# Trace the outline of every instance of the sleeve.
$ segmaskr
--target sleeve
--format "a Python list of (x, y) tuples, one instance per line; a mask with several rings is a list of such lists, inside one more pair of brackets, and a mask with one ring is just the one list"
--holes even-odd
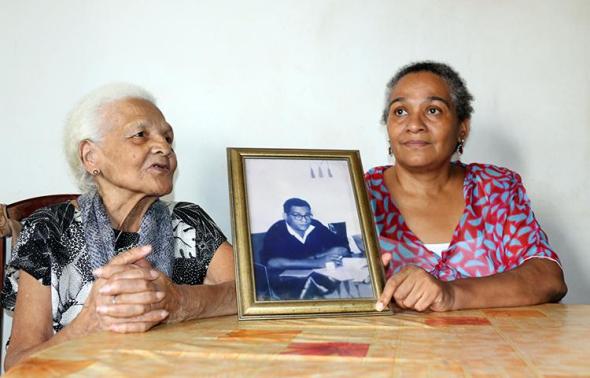
[(520, 176), (516, 173), (510, 172), (509, 190), (506, 193), (508, 204), (507, 211), (503, 214), (498, 214), (499, 220), (498, 225), (503, 224), (503, 232), (502, 245), (503, 249), (502, 264), (509, 270), (516, 268), (531, 258), (545, 258), (554, 261), (561, 266), (558, 256), (550, 245), (547, 236), (536, 219), (530, 205), (530, 201), (527, 195)]
[(210, 254), (209, 259), (210, 260), (215, 252), (223, 242), (227, 240), (224, 234), (209, 215), (199, 206), (193, 203), (179, 202), (175, 207), (173, 213), (185, 223), (195, 229), (195, 241), (198, 252), (206, 252)]
[(206, 276), (209, 265), (215, 253), (221, 244), (226, 241), (226, 237), (207, 213), (199, 206), (192, 203), (180, 202), (175, 204), (172, 213), (173, 230), (175, 241), (175, 259), (173, 267), (172, 278), (176, 284), (198, 285), (203, 283)]
[(50, 246), (52, 242), (50, 239), (50, 225), (48, 220), (38, 214), (34, 214), (23, 222), (23, 227), (16, 242), (13, 247), (10, 260), (6, 267), (6, 271), (4, 279), (4, 286), (0, 295), (3, 308), (13, 312), (16, 301), (16, 297), (18, 292), (18, 284), (19, 274), (21, 270), (25, 271), (46, 286), (51, 285), (51, 253)]

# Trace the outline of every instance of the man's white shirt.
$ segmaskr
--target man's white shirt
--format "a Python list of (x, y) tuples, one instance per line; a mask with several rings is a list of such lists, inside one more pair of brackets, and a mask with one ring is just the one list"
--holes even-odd
[(315, 225), (310, 225), (305, 231), (303, 235), (304, 236), (300, 236), (285, 220), (286, 228), (287, 226), (287, 231), (303, 244), (305, 244), (306, 239), (311, 232), (315, 229)]

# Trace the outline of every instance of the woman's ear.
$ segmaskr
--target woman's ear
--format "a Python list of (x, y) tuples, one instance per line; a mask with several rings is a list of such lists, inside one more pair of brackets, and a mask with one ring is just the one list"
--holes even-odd
[(459, 138), (460, 140), (464, 140), (468, 138), (470, 131), (470, 119), (466, 119), (460, 123), (459, 128)]
[(98, 166), (98, 161), (97, 154), (98, 156), (97, 146), (93, 142), (88, 140), (85, 140), (79, 143), (79, 156), (81, 161), (84, 166), (86, 171), (91, 174), (96, 170), (100, 171), (100, 168)]

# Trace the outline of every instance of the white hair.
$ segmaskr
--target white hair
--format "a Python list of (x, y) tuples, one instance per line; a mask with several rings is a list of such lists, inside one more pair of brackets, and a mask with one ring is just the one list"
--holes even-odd
[(95, 188), (95, 183), (90, 173), (87, 172), (82, 162), (79, 150), (79, 146), (81, 142), (88, 140), (99, 143), (102, 139), (104, 130), (101, 126), (102, 117), (100, 113), (104, 106), (112, 102), (131, 98), (142, 99), (150, 102), (155, 105), (155, 99), (149, 92), (138, 86), (126, 83), (113, 83), (98, 88), (88, 94), (78, 102), (68, 115), (65, 126), (63, 138), (65, 155), (73, 176), (82, 192), (86, 192)]

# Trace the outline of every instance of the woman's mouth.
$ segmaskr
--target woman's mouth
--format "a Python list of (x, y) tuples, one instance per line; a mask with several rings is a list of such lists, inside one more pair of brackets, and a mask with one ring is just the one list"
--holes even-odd
[(151, 164), (148, 169), (152, 171), (154, 171), (158, 173), (168, 173), (170, 172), (170, 168), (168, 164), (158, 163), (153, 163), (155, 164)]
[(417, 140), (413, 140), (411, 141), (403, 142), (402, 145), (409, 148), (422, 148), (428, 146), (430, 143), (423, 141)]

